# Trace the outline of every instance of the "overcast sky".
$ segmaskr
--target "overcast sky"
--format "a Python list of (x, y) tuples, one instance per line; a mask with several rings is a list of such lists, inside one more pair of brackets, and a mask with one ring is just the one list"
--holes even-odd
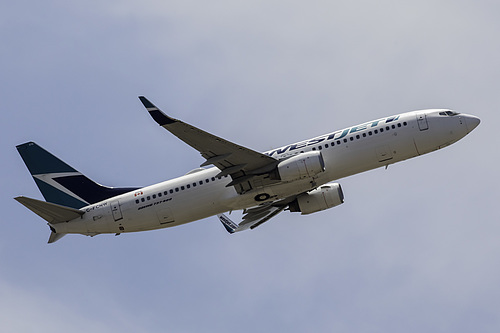
[[(0, 2), (0, 148), (1, 152), (0, 315), (0, 329), (7, 332), (350, 332), (498, 332), (500, 328), (500, 254), (498, 136), (494, 128), (499, 123), (500, 87), (500, 3), (493, 1), (226, 1), (43, 1), (23, 0)], [(461, 141), (436, 153), (340, 180), (346, 196), (345, 205), (307, 216), (285, 212), (253, 231), (229, 236), (215, 217), (174, 228), (142, 233), (88, 237), (71, 234), (54, 244), (46, 244), (50, 232), (44, 221), (11, 198), (20, 195), (42, 198), (14, 146), (33, 140), (93, 179), (109, 186), (144, 186), (179, 176), (203, 163), (200, 154), (154, 123), (136, 97), (143, 94), (171, 115), (237, 143), (262, 151), (381, 117), (424, 108), (449, 108), (481, 117), (481, 125)]]

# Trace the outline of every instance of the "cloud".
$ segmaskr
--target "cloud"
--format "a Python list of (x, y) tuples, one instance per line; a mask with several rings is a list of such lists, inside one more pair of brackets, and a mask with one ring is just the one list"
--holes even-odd
[[(1, 4), (0, 37), (4, 46), (1, 53), (0, 112), (3, 188), (0, 198), (3, 212), (0, 260), (2, 264), (0, 321), (13, 331), (172, 331), (190, 332), (207, 331), (387, 331), (498, 331), (498, 277), (496, 203), (498, 153), (494, 150), (498, 77), (497, 5), (486, 2), (422, 1), (418, 3), (349, 1), (307, 3), (272, 1), (247, 2), (95, 1), (81, 3), (20, 1)], [(174, 228), (144, 233), (87, 237), (71, 235), (50, 246), (46, 244), (48, 230), (43, 221), (11, 199), (20, 194), (41, 198), (13, 146), (33, 139), (93, 179), (108, 185), (147, 185), (180, 175), (202, 163), (200, 155), (158, 126), (149, 117), (135, 97), (144, 93), (166, 112), (223, 137), (258, 150), (265, 150), (384, 116), (420, 108), (447, 107), (477, 115), (484, 121), (473, 133), (451, 147), (410, 161), (340, 180), (347, 196), (345, 205), (306, 217), (285, 212), (251, 232), (228, 236), (215, 217)]]
[(100, 319), (93, 317), (91, 321), (88, 316), (88, 312), (82, 312), (76, 301), (70, 297), (61, 299), (54, 299), (55, 294), (47, 290), (31, 290), (18, 285), (9, 283), (3, 280), (0, 284), (0, 293), (2, 300), (0, 307), (1, 313), (0, 317), (3, 329), (10, 331), (21, 332), (57, 332), (70, 330), (74, 332), (84, 332), (90, 330), (94, 332), (107, 332), (115, 330), (118, 328), (122, 331), (132, 331), (131, 327), (127, 325), (123, 325), (115, 314), (115, 324), (103, 323)]

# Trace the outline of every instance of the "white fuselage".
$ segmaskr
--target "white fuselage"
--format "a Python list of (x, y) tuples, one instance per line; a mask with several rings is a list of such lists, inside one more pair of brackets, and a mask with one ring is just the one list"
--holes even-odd
[(477, 118), (462, 114), (450, 116), (442, 114), (447, 110), (425, 110), (406, 113), (373, 121), (269, 151), (265, 153), (280, 160), (300, 153), (315, 150), (321, 151), (325, 164), (325, 171), (312, 178), (280, 183), (241, 194), (237, 193), (233, 186), (225, 187), (232, 179), (228, 176), (216, 178), (220, 170), (214, 167), (206, 169), (198, 169), (186, 175), (105, 200), (82, 208), (85, 212), (82, 217), (68, 222), (51, 225), (59, 233), (78, 233), (92, 236), (101, 233), (117, 233), (150, 230), (174, 226), (190, 222), (228, 211), (248, 208), (263, 203), (255, 198), (260, 194), (269, 194), (269, 200), (276, 200), (309, 191), (323, 184), (352, 175), (428, 153), (454, 143), (470, 132), (475, 126), (471, 120)]

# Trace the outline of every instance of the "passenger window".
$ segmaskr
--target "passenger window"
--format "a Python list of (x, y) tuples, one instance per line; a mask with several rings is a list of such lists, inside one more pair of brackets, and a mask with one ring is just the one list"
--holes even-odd
[(360, 135), (356, 135), (356, 139), (360, 139)]
[(186, 188), (183, 186), (181, 186), (181, 190), (184, 190)]
[(407, 126), (407, 122), (403, 122), (403, 126)]
[(390, 129), (390, 127), (388, 126), (386, 126), (386, 130), (389, 131)]
[(401, 127), (401, 123), (398, 123), (397, 126), (400, 127)]
[(179, 187), (175, 188), (175, 192), (179, 192), (179, 188), (177, 188)]
[(397, 127), (394, 125), (392, 125), (392, 129), (395, 129)]
[(194, 188), (195, 187), (198, 185), (195, 183), (192, 184)]
[(337, 140), (337, 145), (340, 145), (341, 143), (341, 141), (339, 140)]
[(170, 189), (169, 192), (171, 194), (173, 194), (174, 190), (172, 189)]
[(190, 188), (190, 184), (187, 184), (187, 188), (189, 189)]
[(374, 134), (378, 134), (378, 130), (374, 130)]
[(318, 149), (321, 150), (322, 150), (322, 146), (319, 146)]
[(372, 136), (372, 131), (369, 131), (368, 134), (370, 136)]
[(159, 194), (158, 192), (158, 197), (161, 197), (162, 195), (161, 191)]
[(365, 137), (367, 136), (366, 133), (363, 133), (362, 136)]
[(145, 202), (145, 198), (141, 198), (141, 202)]
[(152, 196), (154, 200), (156, 198), (156, 194), (155, 194)]
[(151, 200), (150, 196), (146, 196), (148, 197), (146, 198), (149, 202), (150, 198)]
[(325, 144), (325, 148), (328, 148), (330, 146), (327, 144)]
[(140, 200), (139, 202), (139, 199), (136, 199), (135, 203), (136, 201), (136, 204), (139, 204)]
[(385, 131), (384, 130), (383, 128), (380, 128), (380, 131), (381, 133)]
[(211, 180), (214, 181), (215, 181), (215, 177), (212, 177)]
[[(164, 195), (167, 196), (168, 194), (168, 192), (166, 191), (164, 191)], [(170, 190), (172, 194), (172, 192), (174, 191)]]
[(345, 142), (343, 143), (347, 143), (347, 139), (342, 140)]

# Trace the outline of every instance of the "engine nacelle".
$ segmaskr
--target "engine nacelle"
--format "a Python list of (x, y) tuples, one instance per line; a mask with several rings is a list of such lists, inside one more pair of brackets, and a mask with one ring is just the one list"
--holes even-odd
[(310, 151), (312, 152), (301, 153), (297, 155), (285, 160), (281, 162), (277, 165), (277, 170), (279, 177), (282, 181), (291, 181), (305, 178), (309, 178), (313, 177), (318, 174), (325, 171), (325, 164), (322, 155), (320, 151)]
[(301, 212), (302, 215), (313, 213), (337, 206), (344, 203), (344, 196), (340, 184), (336, 183), (326, 184), (307, 193), (302, 194), (288, 206), (291, 212)]

